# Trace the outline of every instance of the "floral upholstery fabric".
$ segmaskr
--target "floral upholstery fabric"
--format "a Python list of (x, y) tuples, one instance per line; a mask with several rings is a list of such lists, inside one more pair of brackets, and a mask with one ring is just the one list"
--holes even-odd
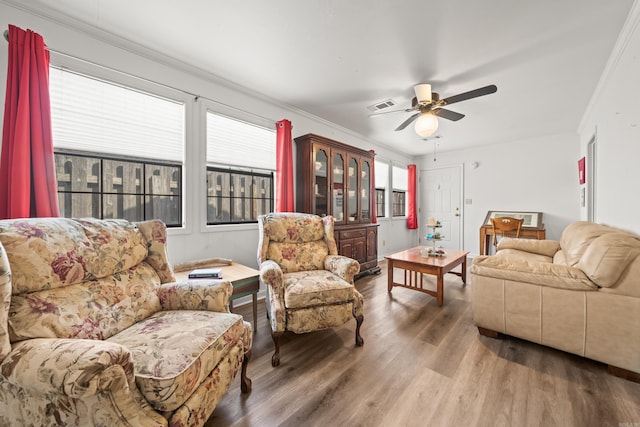
[(0, 363), (11, 350), (11, 345), (9, 337), (8, 324), (8, 316), (11, 299), (11, 277), (9, 263), (4, 248), (0, 243)]
[[(312, 242), (323, 241), (327, 248), (328, 254), (337, 255), (337, 249), (333, 232), (333, 218), (329, 217), (324, 220), (317, 215), (298, 213), (272, 213), (262, 216), (259, 223), (258, 265), (271, 258), (268, 255), (271, 243), (299, 244)], [(326, 243), (332, 241), (333, 245)]]
[(189, 281), (176, 283), (166, 255), (166, 228), (161, 221), (147, 221), (137, 224), (121, 220), (36, 218), (0, 221), (0, 426), (17, 425), (202, 426), (243, 365), (252, 345), (252, 327), (239, 316), (229, 313), (228, 302), (233, 289), (228, 281)]
[(7, 252), (12, 274), (12, 291), (13, 295), (61, 287), (106, 277), (132, 268), (147, 257), (147, 246), (146, 242), (135, 226), (125, 221), (111, 220), (75, 220), (63, 218), (39, 218), (19, 220), (0, 220), (0, 241)]
[(160, 310), (160, 303), (157, 292), (160, 282), (153, 269), (145, 263), (141, 263), (137, 266), (109, 277), (76, 284), (61, 288), (57, 288), (12, 296), (9, 324), (11, 342), (32, 338), (74, 338), (105, 339), (127, 328)]
[(267, 288), (267, 302), (272, 331), (277, 333), (288, 331), (303, 333), (342, 325), (353, 317), (362, 316), (364, 311), (364, 299), (354, 286), (354, 279), (360, 268), (358, 261), (338, 254), (334, 236), (334, 219), (330, 216), (322, 218), (316, 215), (299, 213), (272, 213), (259, 217), (259, 232), (258, 258), (260, 273), (260, 278)]
[(324, 270), (314, 270), (310, 271), (304, 271), (286, 274), (284, 278), (285, 291), (284, 295), (285, 301), (285, 307), (289, 309), (339, 303), (353, 300), (353, 295), (354, 287), (350, 284), (331, 272)]
[(275, 261), (279, 264), (284, 273), (287, 273), (310, 270), (318, 270), (324, 268), (324, 261), (328, 253), (327, 247), (323, 240), (313, 242), (306, 242), (297, 244), (289, 243), (271, 242), (268, 249), (267, 258)]
[(73, 339), (33, 339), (15, 344), (12, 352), (0, 365), (0, 425), (5, 426), (124, 426), (167, 426), (166, 419), (154, 411), (140, 394), (135, 384), (132, 361), (129, 352), (121, 346), (101, 341)]
[(286, 314), (287, 320), (287, 330), (297, 333), (303, 333), (340, 326), (352, 319), (353, 315), (352, 304), (338, 304), (336, 305), (328, 305), (292, 310), (287, 310)]
[(219, 312), (228, 312), (228, 301), (233, 292), (233, 288), (230, 281), (197, 279), (180, 282), (167, 283), (161, 286), (159, 290), (159, 296), (161, 305), (163, 310), (205, 310)]
[(158, 411), (173, 411), (182, 405), (233, 346), (242, 341), (245, 326), (240, 315), (202, 311), (177, 310), (159, 312), (112, 337), (107, 341), (119, 344), (128, 349), (132, 353), (137, 385), (144, 397)]
[(145, 261), (155, 269), (160, 278), (162, 283), (173, 282), (176, 280), (166, 252), (166, 247), (167, 237), (166, 228), (163, 222), (159, 220), (149, 220), (135, 223), (147, 242), (148, 255)]

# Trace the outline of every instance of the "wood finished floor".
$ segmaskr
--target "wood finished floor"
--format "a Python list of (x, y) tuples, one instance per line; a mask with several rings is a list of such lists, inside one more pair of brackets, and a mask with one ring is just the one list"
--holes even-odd
[[(365, 342), (363, 347), (354, 347), (355, 320), (339, 328), (300, 335), (285, 334), (281, 348), (281, 365), (275, 369), (270, 365), (273, 347), (263, 301), (259, 301), (258, 322), (248, 374), (253, 382), (252, 393), (243, 396), (238, 377), (206, 423), (207, 427), (230, 426), (587, 426), (640, 427), (640, 385), (608, 374), (604, 364), (514, 338), (492, 339), (479, 335), (472, 321), (471, 302), (472, 283), (464, 287), (458, 276), (446, 275), (444, 305), (440, 308), (433, 297), (409, 289), (395, 288), (390, 296), (387, 292), (387, 266), (383, 262), (381, 275), (362, 277), (355, 285), (365, 298), (365, 318), (361, 332)], [(250, 320), (252, 316), (250, 304), (235, 309)]]

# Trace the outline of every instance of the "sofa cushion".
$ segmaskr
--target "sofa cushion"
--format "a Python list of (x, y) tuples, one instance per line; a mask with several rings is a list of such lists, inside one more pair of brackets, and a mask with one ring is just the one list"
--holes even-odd
[(566, 227), (561, 236), (560, 245), (563, 251), (567, 265), (573, 267), (579, 262), (582, 256), (593, 240), (603, 234), (611, 231), (611, 228), (603, 225), (584, 221), (579, 221), (571, 224)]
[(265, 232), (268, 236), (270, 242), (302, 243), (315, 241), (324, 239), (325, 231), (325, 226), (320, 217), (310, 214), (297, 214), (293, 215), (287, 214), (273, 214), (266, 216), (265, 223)]
[(614, 285), (633, 260), (640, 255), (640, 237), (626, 232), (616, 232), (614, 231), (600, 236), (594, 239), (586, 250), (576, 266), (585, 272), (590, 279), (598, 285), (602, 287), (610, 287)]
[(496, 278), (564, 289), (583, 290), (590, 291), (597, 290), (597, 286), (589, 280), (582, 270), (575, 268), (548, 263), (530, 262), (520, 259), (509, 259), (508, 257), (494, 256), (479, 256), (474, 258), (474, 262), (471, 271), (473, 274)]
[(154, 269), (144, 262), (132, 268), (105, 278), (58, 288), (11, 296), (9, 324), (11, 342), (32, 338), (76, 338), (105, 339), (146, 318), (160, 309), (160, 302), (156, 291), (160, 285), (159, 278)]
[(106, 277), (129, 269), (139, 263), (147, 257), (147, 243), (134, 225), (123, 220), (106, 220), (90, 219), (76, 220), (64, 218), (35, 218), (20, 220), (0, 220), (0, 242), (4, 245), (11, 266), (12, 278), (12, 291), (14, 295), (57, 288)]
[(552, 258), (548, 256), (519, 250), (517, 249), (500, 249), (496, 254), (496, 256), (503, 257), (510, 259), (516, 260), (518, 259), (530, 262), (552, 263)]
[(286, 308), (293, 308), (311, 307), (319, 305), (328, 305), (337, 303), (346, 302), (353, 300), (353, 293), (354, 287), (349, 283), (327, 270), (311, 270), (285, 274), (284, 279), (285, 291), (284, 295)]
[(504, 237), (498, 244), (497, 251), (500, 251), (506, 249), (514, 249), (534, 254), (539, 254), (548, 257), (553, 257), (560, 248), (559, 242), (552, 240), (546, 240), (524, 239)]
[(199, 311), (180, 310), (159, 312), (112, 337), (108, 341), (120, 344), (129, 349), (133, 357), (136, 383), (146, 399), (157, 411), (172, 411), (178, 408), (186, 401), (234, 345), (243, 339), (245, 332), (242, 316), (236, 314)]
[(271, 242), (268, 249), (267, 258), (274, 261), (279, 264), (284, 273), (296, 272), (306, 270), (317, 270), (324, 269), (324, 262), (329, 252), (327, 247), (323, 240), (318, 241), (297, 244), (291, 243), (287, 243)]

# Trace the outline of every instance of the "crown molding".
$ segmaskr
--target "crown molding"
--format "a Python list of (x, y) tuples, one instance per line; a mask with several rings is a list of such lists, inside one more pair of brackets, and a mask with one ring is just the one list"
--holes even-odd
[[(304, 117), (360, 140), (391, 148), (386, 144), (371, 140), (363, 135), (350, 129), (341, 126), (303, 110), (275, 99), (237, 83), (219, 76), (192, 64), (186, 63), (156, 50), (145, 46), (121, 36), (101, 29), (80, 20), (76, 19), (52, 9), (44, 5), (28, 5), (19, 0), (0, 0), (0, 2), (29, 14), (36, 16), (42, 19), (73, 30), (116, 48), (199, 78), (209, 81), (224, 87), (262, 101)], [(52, 50), (68, 56), (74, 57), (55, 46), (51, 46)]]
[(589, 101), (578, 127), (578, 133), (582, 133), (587, 125), (587, 121), (606, 86), (612, 78), (613, 73), (617, 68), (623, 56), (626, 52), (629, 42), (637, 30), (640, 23), (640, 0), (635, 0), (627, 17), (619, 35), (603, 72), (596, 86), (593, 94)]

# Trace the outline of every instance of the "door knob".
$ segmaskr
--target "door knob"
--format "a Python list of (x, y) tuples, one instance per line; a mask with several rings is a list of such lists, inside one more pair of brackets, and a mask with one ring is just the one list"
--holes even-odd
[(459, 210), (459, 208), (456, 208), (454, 216), (455, 215), (457, 217), (461, 216), (460, 215)]

